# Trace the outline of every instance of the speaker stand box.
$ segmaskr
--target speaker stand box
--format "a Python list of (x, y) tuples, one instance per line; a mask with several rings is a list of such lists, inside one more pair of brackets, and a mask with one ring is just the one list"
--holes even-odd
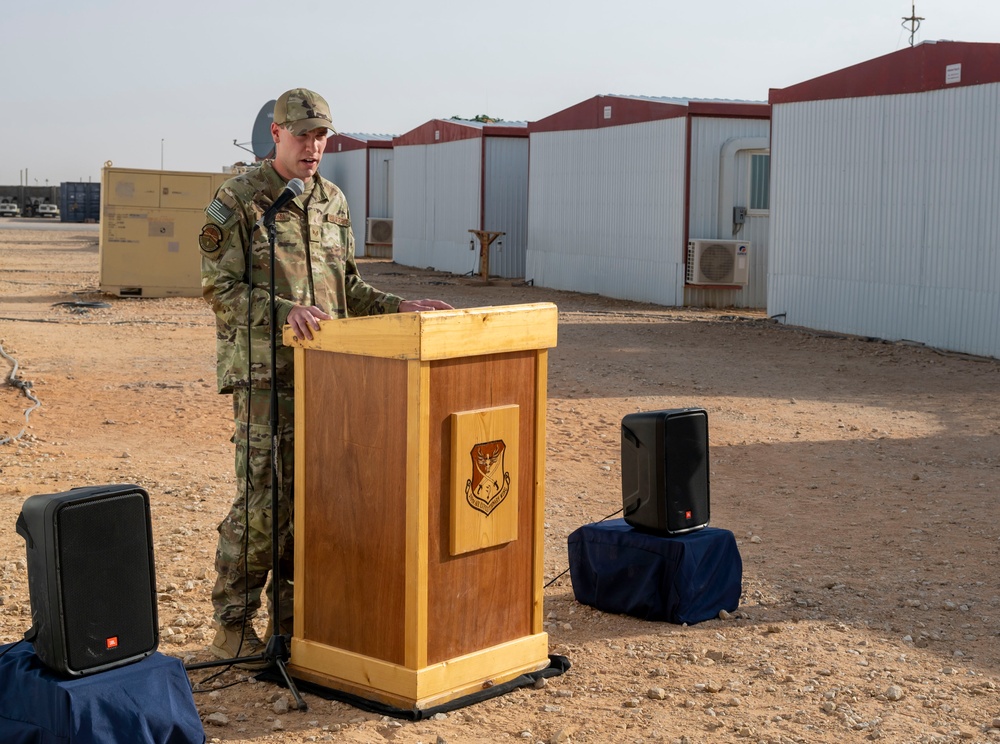
[(189, 682), (182, 661), (156, 652), (135, 663), (95, 674), (70, 678), (58, 674), (41, 662), (30, 642), (0, 646), (0, 742), (7, 744), (179, 744), (204, 744), (205, 735), (193, 698)]
[(742, 588), (742, 561), (732, 531), (708, 526), (694, 532), (673, 536), (659, 536), (636, 530), (620, 518), (586, 525), (576, 530), (567, 538), (572, 585), (577, 601), (603, 611), (678, 624), (692, 624), (715, 618), (721, 610), (734, 611), (738, 606)]

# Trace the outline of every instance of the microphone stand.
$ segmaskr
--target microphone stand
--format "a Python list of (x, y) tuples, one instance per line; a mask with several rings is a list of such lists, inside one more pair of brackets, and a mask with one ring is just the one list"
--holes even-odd
[[(272, 559), (271, 575), (272, 597), (272, 633), (262, 654), (223, 660), (214, 660), (186, 665), (188, 670), (255, 661), (265, 660), (277, 668), (293, 697), (297, 710), (306, 711), (308, 707), (287, 671), (286, 664), (291, 655), (287, 637), (279, 632), (280, 606), (280, 578), (278, 476), (278, 400), (276, 380), (277, 350), (276, 326), (277, 314), (275, 299), (275, 245), (276, 239), (275, 214), (262, 221), (267, 230), (269, 245), (269, 303), (270, 385), (270, 408), (271, 504), (272, 514), (271, 537)], [(248, 337), (250, 332), (250, 327), (248, 322)]]

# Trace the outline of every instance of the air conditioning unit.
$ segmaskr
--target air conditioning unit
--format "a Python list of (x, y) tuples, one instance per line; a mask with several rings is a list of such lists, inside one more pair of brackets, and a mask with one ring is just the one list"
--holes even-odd
[(367, 239), (365, 243), (375, 245), (392, 245), (393, 241), (393, 220), (389, 218), (368, 218), (367, 223)]
[(686, 279), (688, 284), (701, 285), (744, 285), (748, 283), (749, 255), (750, 243), (727, 240), (691, 240), (688, 244)]

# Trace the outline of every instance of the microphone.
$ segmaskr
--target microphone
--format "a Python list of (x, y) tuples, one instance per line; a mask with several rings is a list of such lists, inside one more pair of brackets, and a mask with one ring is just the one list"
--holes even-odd
[(290, 201), (304, 192), (304, 184), (302, 180), (295, 178), (289, 181), (284, 189), (256, 224), (259, 227), (273, 222), (276, 213), (280, 210)]

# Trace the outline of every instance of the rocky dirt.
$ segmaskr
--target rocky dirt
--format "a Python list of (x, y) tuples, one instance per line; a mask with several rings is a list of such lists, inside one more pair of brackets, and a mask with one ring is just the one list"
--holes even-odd
[[(1000, 740), (1000, 502), (1000, 362), (786, 327), (760, 313), (666, 308), (499, 282), (483, 287), (474, 279), (362, 259), (362, 272), (373, 284), (409, 297), (439, 297), (461, 307), (552, 301), (559, 306), (559, 343), (550, 353), (546, 494), (546, 622), (551, 652), (568, 656), (573, 668), (541, 687), (524, 689), (429, 720), (407, 723), (306, 694), (308, 711), (290, 709), (287, 691), (238, 671), (190, 673), (210, 742), (564, 742), (983, 742)], [(100, 295), (97, 232), (26, 228), (0, 230), (0, 342), (42, 405), (24, 422), (29, 400), (11, 384), (0, 385), (0, 439), (18, 437), (0, 447), (0, 644), (18, 640), (31, 623), (23, 543), (13, 526), (25, 498), (91, 484), (135, 482), (151, 493), (162, 652), (188, 660), (208, 659), (215, 531), (233, 496), (230, 400), (215, 393), (213, 316), (202, 299), (124, 299)], [(565, 540), (572, 530), (613, 513), (621, 507), (619, 433), (620, 418), (634, 410), (701, 406), (709, 411), (712, 525), (734, 531), (743, 561), (743, 597), (734, 615), (686, 627), (603, 613), (573, 600)], [(106, 301), (106, 309), (55, 304), (78, 301)], [(13, 366), (4, 359), (0, 365), (5, 381)]]

